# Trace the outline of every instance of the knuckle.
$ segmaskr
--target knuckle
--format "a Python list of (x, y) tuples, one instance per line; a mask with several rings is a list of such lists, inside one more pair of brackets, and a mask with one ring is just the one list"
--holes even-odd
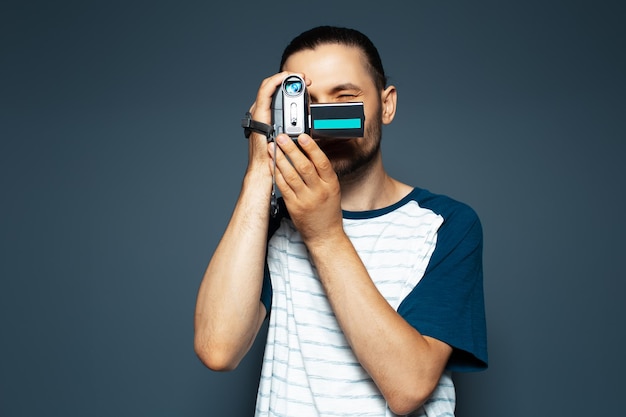
[(300, 163), (299, 163), (297, 168), (299, 172), (306, 176), (313, 174), (315, 170), (312, 164), (308, 161), (304, 161)]
[(318, 165), (320, 169), (325, 171), (333, 168), (329, 160), (328, 159), (324, 159), (320, 161), (319, 161)]
[(291, 183), (299, 179), (299, 175), (297, 173), (293, 172), (288, 172), (283, 175), (285, 180), (290, 183)]

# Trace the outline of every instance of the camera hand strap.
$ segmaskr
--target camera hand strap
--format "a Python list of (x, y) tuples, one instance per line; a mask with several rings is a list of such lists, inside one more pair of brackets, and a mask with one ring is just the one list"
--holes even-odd
[(277, 147), (278, 147), (276, 143), (274, 143), (273, 169), (272, 178), (272, 188), (270, 200), (270, 213), (272, 217), (276, 217), (278, 213), (279, 209), (276, 193), (276, 157)]
[[(274, 141), (275, 131), (273, 126), (253, 120), (250, 112), (246, 112), (245, 116), (241, 124), (244, 129), (244, 134), (246, 138), (249, 138), (252, 132), (260, 133), (266, 137), (268, 142)], [(272, 187), (270, 203), (270, 213), (273, 218), (278, 214), (279, 208), (276, 192), (276, 147), (275, 145), (274, 150), (273, 166), (272, 181)]]
[(244, 129), (244, 134), (246, 138), (249, 138), (252, 132), (260, 133), (265, 136), (270, 143), (274, 138), (274, 129), (271, 125), (253, 120), (250, 112), (246, 112), (245, 116), (242, 120), (241, 125)]

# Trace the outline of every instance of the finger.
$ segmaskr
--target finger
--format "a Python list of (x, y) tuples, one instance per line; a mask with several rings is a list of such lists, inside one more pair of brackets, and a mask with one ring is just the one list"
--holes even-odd
[[(298, 172), (291, 163), (279, 146), (275, 142), (269, 144), (268, 149), (271, 158), (276, 160), (271, 164), (275, 164), (276, 183), (283, 194), (287, 192), (291, 193), (295, 193), (304, 189), (306, 185)], [(290, 142), (291, 140), (287, 135), (279, 135), (276, 142), (280, 141), (282, 136), (285, 136)]]
[(285, 201), (289, 201), (296, 198), (296, 193), (287, 182), (284, 177), (281, 170), (277, 169), (275, 173), (274, 178), (275, 183)]
[(314, 140), (308, 134), (301, 134), (298, 138), (298, 143), (303, 151), (314, 166), (317, 174), (320, 179), (326, 182), (332, 181), (336, 179), (336, 174), (329, 159)]
[(277, 138), (277, 142), (280, 148), (283, 152), (290, 160), (290, 164), (304, 183), (310, 186), (319, 183), (320, 179), (317, 169), (314, 164), (301, 150), (292, 139), (285, 135), (280, 135)]
[(286, 75), (286, 72), (281, 72), (266, 78), (262, 81), (258, 89), (256, 99), (250, 108), (250, 112), (254, 120), (265, 123), (271, 123), (271, 109), (272, 97), (278, 87)]
[(253, 119), (261, 122), (271, 124), (271, 105), (273, 96), (277, 89), (283, 81), (290, 73), (283, 71), (264, 79), (261, 84), (258, 90), (255, 102), (253, 104), (250, 108), (250, 110)]

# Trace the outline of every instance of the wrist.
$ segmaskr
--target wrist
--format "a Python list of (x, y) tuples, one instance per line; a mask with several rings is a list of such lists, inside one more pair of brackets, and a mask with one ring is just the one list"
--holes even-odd
[(305, 245), (312, 254), (317, 255), (322, 255), (326, 254), (331, 255), (338, 253), (345, 244), (352, 244), (342, 227), (340, 229), (336, 231), (326, 230), (322, 233), (305, 237), (303, 236)]
[(253, 187), (263, 189), (267, 188), (271, 188), (272, 182), (272, 177), (271, 173), (268, 168), (266, 161), (261, 163), (251, 163), (249, 164), (243, 179), (243, 187)]

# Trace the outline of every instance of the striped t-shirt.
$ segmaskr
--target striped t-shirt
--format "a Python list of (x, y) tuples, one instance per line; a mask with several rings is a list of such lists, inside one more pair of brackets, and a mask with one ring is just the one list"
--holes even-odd
[[(408, 196), (390, 207), (366, 212), (343, 212), (344, 229), (357, 251), (377, 288), (393, 308), (422, 334), (442, 340), (453, 347), (453, 354), (435, 392), (413, 416), (454, 416), (455, 394), (450, 371), (484, 369), (487, 364), (486, 334), (482, 282), (482, 231), (478, 217), (471, 208), (450, 198), (416, 188)], [(266, 274), (262, 298), (269, 312), (269, 327), (256, 407), (256, 416), (296, 417), (315, 416), (393, 416), (379, 390), (353, 354), (337, 322), (302, 239), (289, 218), (283, 205), (281, 209), (283, 216), (270, 225)], [(368, 320), (367, 311), (363, 311), (363, 320)]]

